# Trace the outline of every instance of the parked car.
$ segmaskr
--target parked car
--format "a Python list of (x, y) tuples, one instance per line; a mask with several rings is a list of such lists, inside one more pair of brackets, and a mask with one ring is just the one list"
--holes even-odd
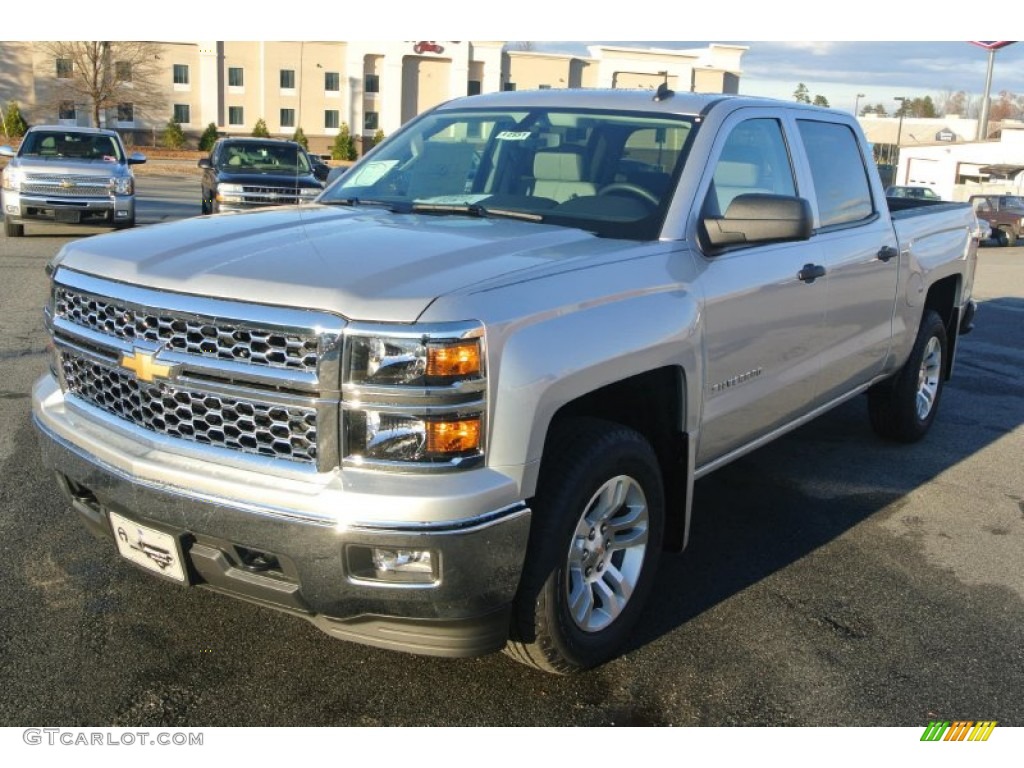
[(307, 153), (298, 143), (286, 140), (258, 138), (224, 138), (216, 142), (209, 157), (197, 161), (204, 172), (202, 178), (202, 211), (204, 215), (221, 212), (247, 210), (261, 207), (310, 203), (320, 194), (324, 185), (315, 175)]
[(5, 235), (9, 237), (23, 236), (25, 222), (53, 222), (63, 224), (106, 224), (119, 229), (133, 227), (136, 221), (134, 176), (130, 166), (147, 162), (141, 152), (128, 155), (118, 134), (110, 130), (49, 125), (30, 127), (16, 152), (11, 146), (0, 146), (0, 155), (12, 158), (2, 173), (2, 205)]
[(930, 188), (919, 186), (891, 186), (886, 189), (886, 197), (922, 199), (927, 200), (940, 201), (942, 198)]
[(306, 153), (314, 176), (319, 181), (327, 183), (328, 178), (331, 170), (330, 166), (325, 163), (320, 155)]
[(992, 229), (992, 235), (998, 244), (1004, 246), (1015, 246), (1024, 231), (1024, 198), (1012, 195), (972, 195), (968, 201), (973, 207), (978, 218), (987, 221)]

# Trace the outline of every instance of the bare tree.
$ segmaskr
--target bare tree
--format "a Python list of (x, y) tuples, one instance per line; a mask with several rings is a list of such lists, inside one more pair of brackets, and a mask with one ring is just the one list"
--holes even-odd
[(143, 112), (164, 108), (166, 104), (165, 87), (162, 81), (165, 72), (160, 60), (162, 48), (158, 43), (133, 41), (62, 41), (37, 43), (39, 52), (54, 61), (54, 73), (47, 106), (56, 111), (61, 103), (70, 102), (76, 105), (86, 105), (91, 111), (94, 126), (101, 126), (101, 114), (130, 104), (133, 110)]

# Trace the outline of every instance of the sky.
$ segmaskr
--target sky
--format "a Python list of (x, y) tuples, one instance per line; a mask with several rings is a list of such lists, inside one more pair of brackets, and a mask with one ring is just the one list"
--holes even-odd
[[(585, 53), (586, 43), (600, 42), (663, 48), (702, 47), (712, 41), (750, 46), (742, 59), (741, 92), (790, 100), (799, 82), (806, 85), (811, 95), (824, 95), (833, 107), (852, 111), (859, 92), (861, 105), (882, 103), (891, 114), (898, 106), (894, 96), (920, 97), (961, 90), (978, 97), (984, 90), (988, 53), (960, 37), (993, 37), (992, 23), (960, 6), (873, 0), (816, 4), (801, 0), (724, 0), (716, 4), (675, 0), (500, 0), (378, 0), (373, 4), (346, 4), (331, 0), (305, 0), (298, 6), (265, 5), (262, 11), (249, 1), (225, 0), (205, 5), (200, 15), (185, 9), (175, 14), (173, 5), (160, 9), (157, 35), (162, 40), (307, 40), (311, 39), (388, 40), (424, 39), (515, 40), (534, 42), (538, 49)], [(81, 16), (77, 0), (49, 0), (47, 15), (17, 14), (4, 19), (0, 39), (139, 39), (154, 36), (153, 22), (141, 4), (121, 4), (116, 13)], [(992, 94), (1007, 90), (1024, 95), (1024, 41), (1000, 50), (995, 57)], [(670, 35), (678, 40), (649, 40)]]
[[(895, 96), (914, 98), (930, 95), (934, 99), (945, 91), (961, 91), (980, 97), (984, 89), (988, 60), (988, 51), (966, 41), (811, 42), (741, 41), (729, 39), (710, 39), (696, 42), (666, 41), (647, 41), (638, 44), (658, 48), (702, 47), (712, 42), (749, 46), (741, 61), (740, 89), (742, 93), (791, 100), (799, 83), (805, 83), (812, 98), (819, 94), (826, 97), (832, 107), (853, 111), (858, 94), (864, 94), (858, 105), (881, 103), (891, 115), (899, 106)], [(1006, 89), (1024, 97), (1024, 41), (997, 51), (993, 68), (992, 95)], [(550, 42), (542, 45), (554, 49), (578, 50), (579, 44)], [(637, 42), (605, 41), (633, 45)]]

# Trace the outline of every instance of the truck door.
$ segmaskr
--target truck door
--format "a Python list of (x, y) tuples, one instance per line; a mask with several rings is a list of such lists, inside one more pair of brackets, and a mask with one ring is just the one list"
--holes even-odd
[(815, 234), (812, 240), (818, 250), (817, 263), (822, 263), (826, 269), (827, 303), (825, 326), (825, 346), (816, 401), (823, 404), (851, 390), (880, 373), (890, 345), (899, 266), (898, 245), (885, 201), (872, 199), (867, 160), (861, 150), (861, 144), (851, 127), (841, 123), (799, 118), (796, 123), (814, 187), (812, 202), (816, 212)]
[[(810, 240), (731, 247), (717, 252), (706, 249), (701, 279), (705, 289), (705, 370), (703, 414), (697, 457), (698, 466), (705, 466), (800, 416), (812, 403), (824, 347), (825, 281), (813, 277), (814, 271), (804, 269), (821, 256)], [(713, 158), (713, 178), (703, 202), (703, 215), (723, 215), (736, 195), (752, 193), (798, 195), (792, 163), (780, 122), (772, 117), (727, 121)]]

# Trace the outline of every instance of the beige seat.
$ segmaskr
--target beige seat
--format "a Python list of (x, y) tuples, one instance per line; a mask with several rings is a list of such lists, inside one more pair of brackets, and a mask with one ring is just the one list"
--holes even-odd
[(534, 158), (534, 181), (533, 196), (552, 199), (560, 203), (578, 197), (596, 195), (596, 186), (592, 183), (583, 180), (583, 156), (576, 152), (554, 151), (538, 151)]

